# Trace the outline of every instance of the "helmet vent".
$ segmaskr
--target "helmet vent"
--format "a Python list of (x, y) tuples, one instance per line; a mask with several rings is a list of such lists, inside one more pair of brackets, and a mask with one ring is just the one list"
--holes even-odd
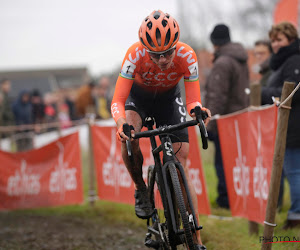
[(163, 27), (166, 27), (168, 23), (167, 20), (163, 19), (165, 20), (162, 20), (162, 23)]
[(149, 34), (148, 33), (147, 31), (146, 34), (146, 35), (148, 43), (153, 47), (155, 47), (155, 46)]
[(165, 46), (168, 45), (168, 44), (170, 40), (170, 29), (168, 29), (166, 36), (165, 45), (164, 43)]
[(151, 31), (152, 26), (152, 22), (148, 22), (147, 25), (147, 26)]
[(157, 27), (156, 32), (156, 39), (160, 47), (161, 43), (161, 34), (159, 29)]
[(178, 32), (176, 32), (175, 35), (174, 41), (176, 41), (178, 37)]
[(144, 46), (146, 46), (142, 38), (140, 36), (140, 40)]
[(169, 17), (169, 14), (166, 14), (166, 16), (169, 20), (170, 15)]
[(153, 15), (153, 17), (157, 20), (160, 16), (160, 12), (156, 11)]

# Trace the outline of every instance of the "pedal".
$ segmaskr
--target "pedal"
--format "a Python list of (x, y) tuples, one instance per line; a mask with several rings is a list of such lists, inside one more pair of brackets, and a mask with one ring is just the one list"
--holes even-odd
[(160, 248), (160, 246), (159, 242), (155, 241), (156, 240), (151, 239), (151, 233), (147, 233), (146, 236), (145, 240), (144, 245), (149, 248), (158, 249)]

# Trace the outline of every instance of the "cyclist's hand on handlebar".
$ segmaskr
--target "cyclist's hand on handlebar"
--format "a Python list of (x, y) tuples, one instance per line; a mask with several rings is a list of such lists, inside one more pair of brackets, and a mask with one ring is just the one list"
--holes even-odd
[[(116, 134), (118, 140), (122, 142), (126, 142), (124, 141), (129, 140), (129, 137), (125, 135), (125, 134), (123, 130), (123, 123), (118, 129), (118, 130)], [(130, 126), (131, 136), (131, 141), (133, 140), (134, 134), (134, 129), (132, 125)]]
[(204, 107), (201, 108), (202, 111), (206, 112), (207, 116), (205, 120), (204, 118), (204, 122), (205, 126), (207, 126), (211, 118), (211, 111), (208, 109)]
[[(211, 114), (210, 110), (204, 107), (201, 107), (201, 110), (205, 112), (205, 116), (203, 120), (205, 125), (206, 127), (209, 122), (211, 118)], [(194, 109), (192, 109), (191, 112), (191, 114), (190, 114), (193, 119), (196, 120), (196, 115), (194, 111)]]

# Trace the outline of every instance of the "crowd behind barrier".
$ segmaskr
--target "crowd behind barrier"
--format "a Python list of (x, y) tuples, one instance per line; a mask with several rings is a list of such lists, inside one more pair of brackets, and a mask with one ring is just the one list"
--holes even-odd
[(111, 93), (113, 86), (109, 77), (103, 76), (97, 81), (91, 80), (85, 84), (78, 88), (62, 89), (49, 93), (41, 93), (37, 88), (30, 91), (25, 89), (20, 92), (18, 97), (14, 100), (10, 100), (9, 95), (11, 88), (11, 83), (9, 79), (5, 78), (0, 81), (0, 136), (6, 146), (8, 141), (13, 141), (15, 145), (13, 151), (26, 151), (35, 147), (33, 140), (35, 136), (51, 131), (56, 131), (60, 134), (66, 129), (76, 125), (85, 123), (87, 115), (94, 115), (96, 119), (108, 119), (111, 117), (110, 112), (110, 107)]

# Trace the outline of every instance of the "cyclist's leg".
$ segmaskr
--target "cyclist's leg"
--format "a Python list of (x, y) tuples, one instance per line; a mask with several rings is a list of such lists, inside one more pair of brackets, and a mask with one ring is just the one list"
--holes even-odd
[[(154, 211), (152, 204), (150, 201), (147, 187), (143, 179), (142, 174), (143, 155), (142, 154), (139, 145), (138, 140), (133, 140), (131, 144), (132, 144), (132, 151), (134, 158), (134, 164), (131, 163), (129, 159), (127, 154), (126, 143), (122, 143), (121, 152), (122, 150), (122, 156), (127, 169), (130, 174), (133, 181), (135, 185), (135, 195), (134, 193), (135, 201), (135, 211), (136, 215), (140, 218), (145, 219), (150, 218)], [(142, 120), (140, 116), (136, 111), (130, 110), (126, 110), (126, 119), (128, 124), (134, 126), (136, 132), (140, 132), (142, 125)]]
[[(144, 181), (142, 177), (142, 172), (143, 156), (140, 149), (138, 140), (134, 140), (133, 142), (132, 140), (132, 149), (134, 157), (135, 163), (133, 166), (128, 158), (126, 144), (122, 142), (121, 150), (124, 163), (130, 174), (132, 179), (135, 184), (136, 189), (137, 189), (141, 190), (146, 188), (145, 182)], [(142, 120), (139, 114), (136, 112), (132, 110), (126, 110), (125, 113), (126, 113), (126, 117), (127, 123), (133, 126), (135, 130), (135, 132), (140, 132), (141, 130), (142, 124)]]
[[(188, 187), (192, 198), (193, 205), (195, 212), (196, 217), (198, 221), (198, 226), (199, 224), (198, 204), (197, 196), (193, 185), (189, 177), (189, 169), (186, 163), (187, 163), (187, 159), (189, 151), (189, 143), (185, 142), (175, 142), (173, 145), (174, 152), (178, 152), (176, 155), (177, 157), (184, 169), (186, 178), (188, 183)], [(202, 244), (200, 233), (200, 230), (197, 230), (196, 232), (198, 244)], [(179, 149), (181, 145), (181, 149), (179, 151)]]
[[(125, 104), (125, 108), (126, 120), (128, 124), (133, 126), (136, 132), (140, 132), (143, 125), (143, 121), (145, 118), (145, 114), (144, 110), (146, 106), (142, 97), (145, 95), (140, 95), (140, 91), (134, 83), (131, 90), (131, 91), (127, 99)], [(133, 140), (131, 144), (135, 162), (134, 167), (129, 160), (127, 153), (126, 144), (122, 142), (121, 152), (122, 150), (122, 156), (125, 164), (131, 176), (131, 177), (135, 184), (135, 188), (140, 190), (146, 188), (145, 182), (143, 180), (142, 175), (142, 171), (143, 157), (139, 145), (139, 140)]]

